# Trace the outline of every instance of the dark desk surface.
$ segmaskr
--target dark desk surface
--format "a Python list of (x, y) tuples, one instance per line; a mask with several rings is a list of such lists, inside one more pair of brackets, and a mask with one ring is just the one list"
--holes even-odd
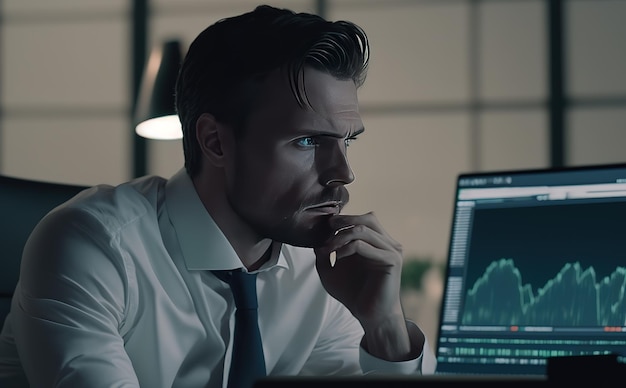
[(372, 376), (357, 377), (306, 377), (302, 376), (294, 377), (267, 377), (257, 382), (253, 388), (278, 388), (297, 387), (305, 388), (320, 387), (327, 388), (338, 386), (345, 388), (353, 387), (366, 388), (380, 387), (393, 388), (455, 387), (466, 386), (469, 382), (471, 386), (492, 387), (504, 387), (511, 388), (551, 386), (546, 377), (532, 376), (454, 376), (444, 375), (390, 376)]

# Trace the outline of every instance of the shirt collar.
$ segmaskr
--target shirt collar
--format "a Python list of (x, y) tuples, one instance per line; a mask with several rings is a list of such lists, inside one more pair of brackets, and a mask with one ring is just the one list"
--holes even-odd
[[(175, 231), (186, 266), (188, 270), (220, 270), (242, 268), (242, 263), (230, 243), (209, 214), (199, 198), (192, 181), (184, 167), (170, 178), (166, 185), (166, 191), (165, 202), (171, 223)], [(276, 266), (288, 267), (287, 262), (282, 252), (282, 244), (274, 242), (272, 246), (272, 252), (269, 260), (263, 265), (259, 271), (267, 270)]]

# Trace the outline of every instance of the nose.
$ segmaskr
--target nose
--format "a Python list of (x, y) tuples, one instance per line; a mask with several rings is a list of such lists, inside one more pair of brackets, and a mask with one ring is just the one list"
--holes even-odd
[(330, 149), (326, 155), (321, 155), (319, 162), (324, 167), (321, 169), (320, 182), (323, 186), (330, 187), (345, 185), (352, 183), (355, 178), (354, 174), (349, 164), (347, 156), (347, 148), (344, 142), (342, 141), (336, 144)]

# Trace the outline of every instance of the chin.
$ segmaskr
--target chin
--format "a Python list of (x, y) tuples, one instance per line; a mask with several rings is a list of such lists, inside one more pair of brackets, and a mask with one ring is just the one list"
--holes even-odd
[(283, 230), (275, 230), (275, 236), (271, 237), (276, 241), (295, 246), (310, 248), (316, 248), (322, 246), (333, 234), (327, 222), (315, 224), (313, 227), (308, 227), (304, 228), (293, 225), (287, 229), (281, 228)]

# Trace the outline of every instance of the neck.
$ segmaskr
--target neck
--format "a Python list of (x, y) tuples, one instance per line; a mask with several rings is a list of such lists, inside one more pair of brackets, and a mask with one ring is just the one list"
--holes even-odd
[(199, 174), (193, 178), (194, 186), (205, 208), (214, 221), (228, 240), (242, 262), (249, 272), (259, 268), (271, 258), (272, 239), (260, 238), (232, 209), (226, 197), (222, 179), (218, 176), (207, 174)]
[(257, 270), (271, 258), (272, 250), (272, 245), (270, 242), (270, 245), (262, 256), (257, 260), (249, 265), (246, 265), (246, 267), (249, 272)]

